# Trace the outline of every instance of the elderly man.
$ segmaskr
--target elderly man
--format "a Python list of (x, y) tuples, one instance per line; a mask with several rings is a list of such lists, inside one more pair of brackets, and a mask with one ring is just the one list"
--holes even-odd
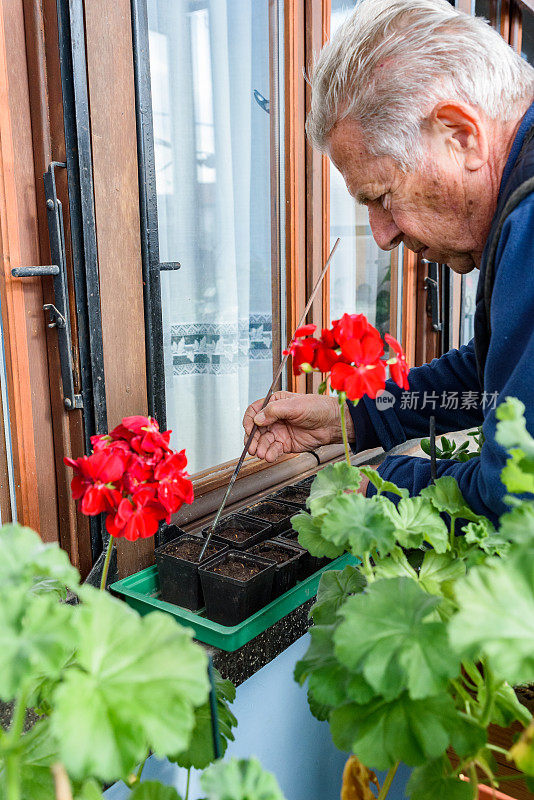
[[(401, 243), (429, 260), (444, 263), (460, 274), (480, 268), (474, 338), (469, 344), (409, 372), (410, 391), (445, 396), (450, 392), (471, 392), (476, 401), (470, 409), (427, 408), (411, 411), (400, 401), (401, 391), (389, 380), (387, 388), (396, 398), (392, 407), (382, 412), (368, 397), (350, 409), (352, 446), (356, 452), (381, 445), (386, 451), (409, 438), (428, 435), (429, 415), (435, 413), (438, 433), (482, 425), (486, 439), (480, 456), (462, 464), (445, 460), (438, 463), (438, 475), (453, 475), (473, 509), (495, 520), (504, 509), (503, 488), (499, 478), (506, 456), (494, 439), (496, 422), (493, 398), (519, 397), (526, 406), (527, 427), (534, 432), (534, 71), (483, 21), (458, 12), (444, 0), (363, 0), (319, 56), (312, 78), (312, 104), (306, 127), (313, 145), (326, 152), (343, 176), (351, 196), (369, 208), (369, 220), (375, 242), (386, 251)], [(336, 398), (278, 392), (261, 414), (259, 400), (245, 412), (244, 427), (249, 433), (253, 420), (260, 427), (249, 452), (272, 462), (283, 453), (300, 452), (341, 440), (339, 412)], [(431, 481), (429, 462), (419, 457), (387, 457), (379, 469), (381, 475), (408, 489), (413, 496)]]

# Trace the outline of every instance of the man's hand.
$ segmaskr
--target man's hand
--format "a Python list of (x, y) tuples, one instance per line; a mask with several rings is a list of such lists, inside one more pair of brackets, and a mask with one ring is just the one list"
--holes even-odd
[[(247, 439), (255, 422), (258, 427), (249, 449), (249, 453), (269, 462), (275, 462), (282, 454), (306, 452), (327, 444), (338, 443), (342, 441), (340, 410), (337, 398), (280, 391), (273, 394), (264, 410), (260, 410), (264, 399), (259, 399), (247, 408), (243, 421)], [(348, 409), (346, 415), (347, 430), (349, 441), (354, 440), (354, 430)]]

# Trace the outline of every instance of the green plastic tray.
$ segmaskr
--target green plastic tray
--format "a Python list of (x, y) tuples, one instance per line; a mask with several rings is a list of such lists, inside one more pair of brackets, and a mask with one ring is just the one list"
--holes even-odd
[(359, 561), (350, 554), (345, 554), (301, 582), (247, 619), (235, 626), (225, 626), (207, 619), (203, 614), (203, 610), (193, 612), (159, 599), (159, 580), (156, 566), (150, 567), (112, 584), (110, 588), (114, 593), (124, 598), (129, 605), (143, 615), (155, 610), (163, 611), (171, 615), (184, 625), (193, 628), (195, 639), (226, 651), (235, 651), (307, 601), (316, 595), (321, 575), (326, 571), (333, 569), (341, 569), (347, 565), (356, 565)]

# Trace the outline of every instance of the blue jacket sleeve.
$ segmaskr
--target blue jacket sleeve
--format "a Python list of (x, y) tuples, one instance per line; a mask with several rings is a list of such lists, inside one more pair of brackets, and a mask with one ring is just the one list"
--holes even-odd
[(429, 434), (429, 417), (435, 415), (437, 433), (444, 433), (479, 426), (483, 423), (482, 396), (477, 374), (474, 344), (472, 340), (468, 345), (462, 347), (458, 350), (451, 350), (440, 358), (422, 366), (411, 369), (409, 375), (409, 391), (402, 391), (391, 379), (386, 383), (387, 394), (375, 401), (366, 397), (355, 406), (349, 405), (356, 435), (356, 452), (381, 445), (386, 451), (412, 438), (420, 438)]
[[(438, 463), (438, 475), (451, 475), (457, 479), (462, 493), (473, 510), (495, 521), (506, 509), (503, 499), (505, 489), (499, 477), (506, 460), (506, 453), (495, 441), (496, 420), (495, 409), (507, 396), (517, 397), (525, 404), (527, 429), (534, 434), (534, 271), (532, 262), (534, 242), (534, 196), (530, 195), (509, 215), (502, 232), (496, 258), (496, 274), (491, 307), (491, 337), (484, 375), (484, 390), (476, 410), (458, 414), (456, 424), (454, 415), (441, 408), (435, 412), (438, 431), (455, 430), (483, 423), (485, 440), (480, 457), (461, 463), (445, 460)], [(455, 356), (453, 351), (427, 366), (410, 371), (410, 386), (412, 390), (434, 387), (435, 391), (480, 391), (476, 375), (473, 347), (471, 342)], [(409, 437), (425, 435), (423, 414), (396, 410), (381, 417), (375, 403), (366, 399), (364, 410), (356, 407), (355, 430), (363, 417), (364, 424), (372, 425), (379, 443), (387, 449)], [(431, 481), (429, 460), (404, 456), (393, 456), (386, 458), (378, 470), (384, 477), (408, 489), (411, 495), (415, 495)], [(369, 441), (370, 435), (365, 429), (358, 434), (357, 443)]]

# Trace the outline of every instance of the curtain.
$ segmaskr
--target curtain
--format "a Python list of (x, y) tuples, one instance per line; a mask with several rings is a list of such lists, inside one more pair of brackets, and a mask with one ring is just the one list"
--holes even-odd
[(173, 446), (186, 448), (191, 472), (235, 458), (241, 450), (243, 437), (241, 421), (246, 405), (267, 389), (272, 371), (269, 148), (269, 115), (254, 99), (254, 89), (269, 98), (269, 33), (266, 0), (149, 0), (150, 56), (155, 147), (160, 261), (180, 261), (179, 272), (162, 272), (162, 304), (168, 427), (173, 428)]

